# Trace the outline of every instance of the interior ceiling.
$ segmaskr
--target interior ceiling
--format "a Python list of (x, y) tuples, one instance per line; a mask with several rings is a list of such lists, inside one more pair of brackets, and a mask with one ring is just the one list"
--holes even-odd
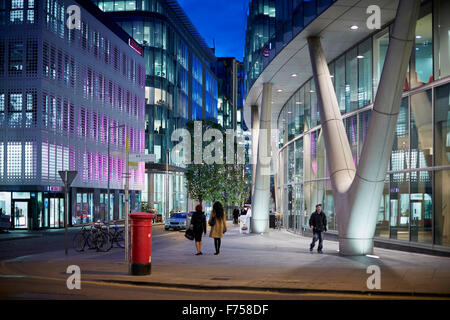
[[(274, 58), (275, 50), (271, 51), (271, 56), (264, 61), (265, 68), (251, 88), (245, 101), (244, 116), (246, 123), (251, 127), (251, 105), (261, 105), (263, 83), (268, 82), (273, 83), (272, 96), (272, 128), (277, 128), (278, 115), (283, 106), (302, 84), (306, 82), (312, 75), (307, 39), (310, 36), (320, 36), (327, 61), (331, 61), (351, 47), (375, 31), (367, 28), (366, 21), (369, 16), (366, 12), (369, 5), (378, 5), (381, 10), (381, 25), (383, 26), (395, 18), (398, 0), (338, 0), (310, 24), (284, 47)], [(358, 25), (359, 30), (350, 30), (351, 25)], [(298, 77), (291, 77), (295, 73)], [(283, 92), (277, 92), (280, 88)]]

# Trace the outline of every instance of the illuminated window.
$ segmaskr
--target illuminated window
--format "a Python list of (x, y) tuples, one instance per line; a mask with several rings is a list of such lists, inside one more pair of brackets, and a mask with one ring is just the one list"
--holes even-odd
[(34, 150), (34, 146), (33, 142), (25, 142), (25, 179), (35, 178), (35, 161)]
[(25, 123), (25, 127), (29, 128), (31, 127), (35, 127), (36, 125), (37, 111), (37, 93), (38, 92), (34, 91), (26, 94), (26, 114), (25, 119), (26, 119)]
[(23, 68), (23, 61), (24, 45), (22, 41), (11, 41), (9, 44), (9, 50), (8, 65), (9, 74), (19, 74), (22, 72)]
[(46, 142), (42, 142), (42, 155), (41, 153), (42, 161), (41, 163), (42, 167), (42, 171), (41, 169), (42, 175), (42, 180), (48, 180), (48, 145)]
[(3, 94), (0, 94), (0, 127), (2, 126), (5, 118), (5, 94), (1, 93)]
[(8, 117), (8, 121), (9, 127), (21, 127), (22, 117), (22, 94), (9, 94), (9, 100)]
[(3, 179), (4, 171), (4, 160), (3, 162), (4, 156), (4, 146), (3, 142), (0, 142), (0, 179)]
[(7, 145), (7, 174), (8, 178), (19, 178), (21, 177), (22, 155), (22, 147), (21, 142), (8, 142)]

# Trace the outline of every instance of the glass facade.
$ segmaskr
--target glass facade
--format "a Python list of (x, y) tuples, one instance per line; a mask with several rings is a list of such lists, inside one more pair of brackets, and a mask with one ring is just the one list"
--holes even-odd
[(249, 4), (249, 8), (247, 16), (247, 26), (245, 48), (246, 88), (247, 92), (264, 69), (275, 55), (283, 49), (285, 45), (299, 33), (311, 22), (330, 6), (335, 0), (252, 0)]
[[(62, 0), (47, 0), (38, 2), (31, 0), (7, 0), (0, 3), (0, 192), (12, 195), (8, 205), (12, 216), (13, 226), (19, 228), (61, 228), (64, 223), (64, 206), (61, 179), (57, 171), (76, 170), (78, 174), (72, 185), (72, 190), (79, 188), (84, 189), (82, 198), (78, 200), (76, 194), (70, 196), (69, 225), (107, 218), (108, 214), (100, 209), (100, 204), (95, 195), (105, 191), (109, 182), (112, 193), (123, 189), (124, 151), (127, 137), (132, 153), (144, 153), (145, 74), (144, 58), (129, 46), (129, 37), (118, 29), (111, 29), (88, 10), (81, 16), (81, 29), (69, 29), (66, 25), (66, 10), (73, 2)], [(144, 166), (140, 165), (137, 169), (131, 169), (130, 190), (136, 190), (143, 186)], [(28, 199), (15, 199), (15, 191), (30, 193)], [(77, 212), (77, 202), (80, 208)]]
[[(436, 64), (443, 66), (441, 53), (444, 49), (439, 41), (448, 43), (448, 39), (442, 36), (442, 26), (436, 28), (436, 22), (443, 16), (443, 12), (433, 14), (433, 8), (447, 8), (446, 16), (450, 15), (450, 7), (443, 1), (430, 1), (423, 4), (416, 28), (415, 46), (411, 57), (395, 133), (392, 153), (377, 217), (375, 237), (432, 245), (450, 246), (450, 223), (448, 206), (450, 178), (450, 80), (436, 73)], [(278, 119), (278, 126), (281, 131), (279, 140), (282, 178), (279, 192), (282, 196), (281, 209), (286, 216), (288, 228), (300, 232), (307, 227), (307, 219), (317, 203), (322, 203), (328, 218), (328, 229), (337, 231), (337, 221), (340, 217), (335, 217), (331, 185), (326, 165), (326, 156), (319, 128), (314, 128), (315, 99), (312, 79), (305, 82), (291, 97), (281, 110)], [(357, 165), (368, 130), (371, 114), (371, 108), (378, 86), (389, 42), (389, 26), (360, 42), (329, 64), (338, 101), (344, 120), (344, 124), (355, 164)], [(436, 83), (438, 77), (443, 80)]]
[[(152, 204), (159, 213), (164, 213), (166, 209), (165, 193), (167, 188), (165, 180), (165, 167), (161, 166), (167, 163), (170, 167), (169, 199), (169, 207), (175, 210), (187, 210), (186, 192), (183, 179), (179, 177), (182, 169), (175, 166), (168, 152), (175, 145), (171, 140), (172, 133), (177, 129), (184, 128), (187, 120), (201, 120), (205, 119), (216, 121), (218, 114), (218, 86), (217, 79), (211, 69), (216, 59), (211, 50), (192, 25), (177, 3), (160, 0), (119, 1), (115, 0), (92, 0), (144, 48), (145, 70), (145, 153), (155, 155), (156, 159), (155, 164), (147, 164), (146, 190), (143, 194), (143, 201)], [(154, 176), (151, 180), (149, 172)]]

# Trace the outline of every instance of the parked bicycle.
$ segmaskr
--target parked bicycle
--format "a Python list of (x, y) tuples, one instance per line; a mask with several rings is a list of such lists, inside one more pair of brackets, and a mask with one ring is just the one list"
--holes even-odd
[(81, 252), (85, 250), (85, 248), (92, 249), (96, 249), (97, 251), (106, 252), (111, 249), (111, 237), (107, 231), (105, 232), (100, 223), (96, 223), (95, 225), (88, 226), (84, 225), (80, 231), (74, 236), (73, 243), (74, 248), (77, 252)]
[(106, 224), (110, 238), (111, 242), (110, 243), (110, 249), (116, 244), (118, 247), (123, 248), (125, 247), (125, 238), (124, 229), (120, 227), (115, 223), (111, 226), (108, 224)]

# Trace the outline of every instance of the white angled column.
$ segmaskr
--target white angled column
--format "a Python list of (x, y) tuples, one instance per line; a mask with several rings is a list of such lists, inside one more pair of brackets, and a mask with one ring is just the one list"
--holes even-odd
[(263, 88), (262, 105), (261, 105), (259, 129), (258, 140), (257, 158), (255, 174), (254, 193), (252, 199), (252, 232), (257, 233), (263, 233), (268, 232), (269, 226), (269, 212), (270, 190), (270, 170), (271, 148), (271, 134), (270, 130), (271, 124), (271, 117), (272, 83), (264, 83)]
[(377, 216), (382, 195), (386, 173), (391, 155), (396, 126), (401, 103), (401, 98), (406, 74), (414, 42), (415, 28), (420, 9), (420, 0), (401, 0), (399, 4), (380, 81), (365, 142), (362, 150), (357, 172), (348, 196), (349, 210), (340, 223), (340, 252), (345, 255), (370, 254), (373, 250), (373, 237), (375, 232)]
[(377, 215), (383, 190), (385, 177), (392, 150), (393, 142), (401, 100), (402, 90), (414, 40), (414, 33), (420, 6), (420, 0), (400, 0), (378, 90), (375, 100), (368, 131), (361, 155), (360, 161), (356, 173), (354, 166), (351, 153), (325, 57), (318, 37), (309, 37), (308, 42), (315, 83), (318, 90), (318, 102), (333, 190), (333, 194), (339, 231), (339, 243), (340, 253), (344, 255), (361, 255), (373, 253), (373, 237), (375, 232)]
[(252, 105), (251, 108), (251, 127), (252, 131), (251, 132), (252, 134), (251, 139), (252, 157), (251, 161), (252, 167), (252, 190), (251, 194), (253, 198), (256, 173), (257, 154), (258, 148), (258, 140), (260, 121), (259, 116), (258, 105)]

